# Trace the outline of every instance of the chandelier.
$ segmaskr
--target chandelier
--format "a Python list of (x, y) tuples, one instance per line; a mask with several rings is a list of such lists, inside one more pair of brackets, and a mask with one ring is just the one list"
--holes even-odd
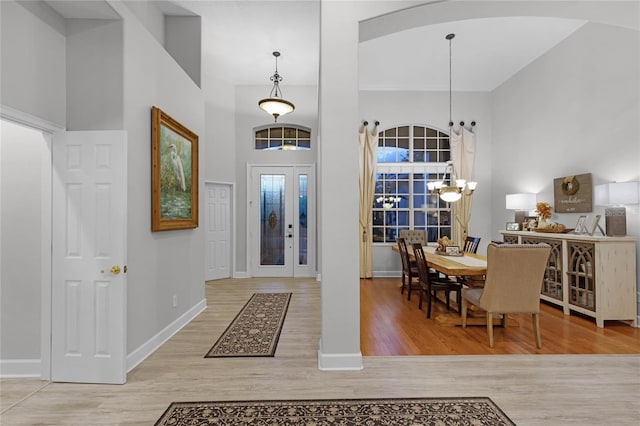
[(401, 201), (401, 197), (397, 196), (381, 196), (376, 198), (375, 202), (382, 204), (384, 210), (389, 210), (395, 207), (395, 205)]
[[(441, 181), (431, 181), (426, 184), (430, 194), (437, 193), (442, 200), (449, 203), (459, 201), (463, 195), (471, 195), (476, 188), (478, 182), (468, 182), (464, 179), (455, 179), (455, 172), (452, 161), (447, 161), (445, 169)], [(452, 32), (444, 38), (449, 41), (449, 127), (452, 128), (453, 124), (451, 117), (452, 115), (452, 64), (451, 41), (456, 36)], [(449, 169), (449, 185), (445, 184), (445, 178)]]
[[(431, 181), (426, 184), (430, 194), (438, 194), (442, 200), (449, 203), (459, 201), (463, 195), (471, 195), (476, 188), (478, 182), (468, 182), (463, 179), (455, 179), (454, 169), (451, 161), (448, 161), (441, 180), (439, 181)], [(447, 174), (447, 170), (449, 170), (449, 181), (447, 185), (445, 182), (445, 178)]]
[(275, 121), (277, 122), (278, 117), (294, 111), (295, 107), (293, 103), (283, 99), (281, 90), (278, 85), (282, 81), (282, 77), (279, 75), (277, 67), (277, 60), (281, 53), (275, 50), (273, 53), (276, 65), (275, 72), (270, 78), (273, 83), (273, 87), (268, 98), (263, 99), (258, 102), (260, 108), (273, 116)]

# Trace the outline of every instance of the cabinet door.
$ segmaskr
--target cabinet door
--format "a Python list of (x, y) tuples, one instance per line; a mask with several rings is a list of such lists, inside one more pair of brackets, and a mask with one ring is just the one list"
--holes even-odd
[(596, 302), (595, 279), (595, 266), (594, 262), (595, 256), (595, 244), (573, 241), (568, 241), (568, 264), (567, 271), (569, 294), (569, 303), (595, 312)]
[(562, 241), (560, 240), (523, 236), (522, 241), (523, 244), (532, 244), (545, 243), (551, 246), (551, 250), (547, 264), (541, 290), (541, 294), (545, 295), (554, 299), (561, 301), (563, 300), (563, 283)]

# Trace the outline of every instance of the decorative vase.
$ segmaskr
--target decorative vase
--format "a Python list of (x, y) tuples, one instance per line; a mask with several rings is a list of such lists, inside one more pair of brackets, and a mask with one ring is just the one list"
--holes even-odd
[(541, 229), (545, 229), (548, 228), (549, 225), (546, 218), (545, 218), (541, 216), (538, 219), (538, 221), (537, 228)]

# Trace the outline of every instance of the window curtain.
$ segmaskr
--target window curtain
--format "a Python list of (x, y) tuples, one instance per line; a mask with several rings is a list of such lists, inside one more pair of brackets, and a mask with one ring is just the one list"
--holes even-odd
[[(455, 132), (452, 127), (450, 134), (450, 141), (451, 157), (456, 178), (469, 181), (473, 180), (473, 171), (475, 155), (475, 135), (471, 130), (461, 127), (459, 132)], [(468, 235), (468, 226), (471, 214), (472, 204), (472, 194), (464, 195), (459, 201), (454, 204), (453, 211), (454, 216), (453, 229), (453, 239), (459, 247), (463, 247), (465, 239)]]
[(359, 134), (359, 212), (360, 234), (360, 278), (370, 278), (373, 276), (372, 245), (372, 209), (375, 184), (375, 178), (377, 155), (378, 136), (377, 131), (377, 125), (371, 133), (366, 126), (363, 126)]

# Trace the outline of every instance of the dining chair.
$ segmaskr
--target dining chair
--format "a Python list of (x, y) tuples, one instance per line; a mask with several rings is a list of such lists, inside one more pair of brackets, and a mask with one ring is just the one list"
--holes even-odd
[[(418, 270), (415, 261), (411, 261), (408, 251), (406, 242), (404, 238), (400, 237), (396, 239), (398, 246), (402, 263), (402, 281), (401, 294), (403, 294), (405, 289), (405, 284), (408, 288), (408, 300), (410, 300), (414, 279), (415, 279), (417, 283), (418, 277)], [(405, 282), (405, 277), (408, 280), (406, 285)]]
[(416, 261), (418, 272), (420, 287), (420, 296), (419, 309), (422, 309), (423, 294), (426, 293), (428, 306), (426, 315), (429, 319), (431, 316), (432, 298), (437, 298), (437, 294), (440, 290), (445, 292), (447, 310), (450, 310), (450, 292), (456, 291), (456, 299), (458, 306), (458, 310), (460, 310), (461, 302), (461, 295), (462, 285), (456, 282), (445, 279), (438, 279), (429, 273), (429, 266), (421, 244), (413, 244), (413, 250)]
[(506, 328), (508, 313), (531, 313), (537, 348), (542, 347), (539, 324), (540, 292), (551, 247), (547, 244), (501, 244), (489, 243), (487, 250), (487, 272), (484, 288), (463, 288), (462, 293), (462, 328), (466, 327), (468, 305), (473, 304), (486, 312), (487, 330), (490, 347), (494, 348), (493, 321), (494, 314), (502, 314), (502, 326)]
[(475, 237), (467, 236), (464, 243), (462, 251), (475, 254), (477, 251), (481, 237)]

